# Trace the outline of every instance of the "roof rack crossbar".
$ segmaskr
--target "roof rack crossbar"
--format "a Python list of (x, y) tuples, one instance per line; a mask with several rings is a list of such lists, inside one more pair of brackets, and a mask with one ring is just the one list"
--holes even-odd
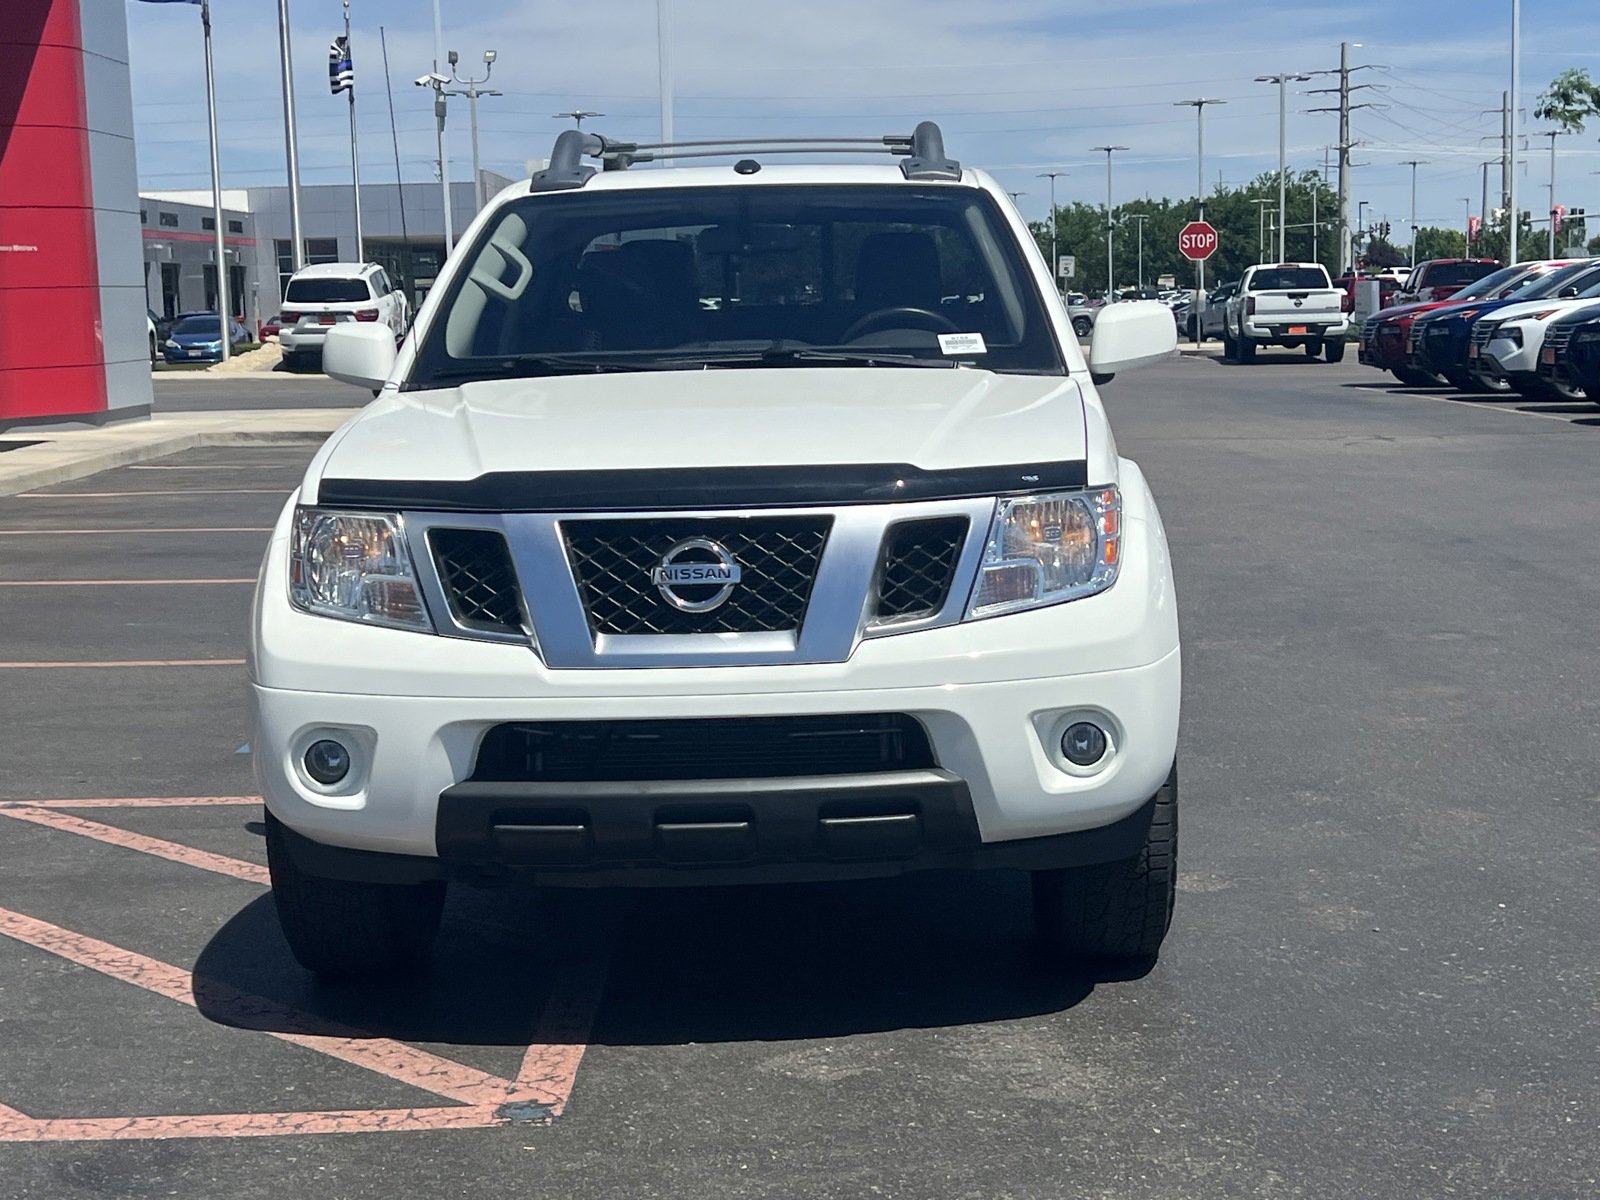
[(933, 121), (923, 121), (910, 135), (799, 137), (704, 139), (648, 143), (621, 141), (577, 129), (563, 131), (557, 138), (548, 167), (532, 176), (532, 192), (582, 188), (597, 169), (582, 162), (586, 158), (598, 159), (605, 171), (623, 170), (636, 163), (656, 161), (660, 158), (684, 159), (730, 157), (737, 154), (860, 153), (887, 153), (905, 158), (900, 165), (903, 175), (910, 180), (960, 180), (961, 164), (945, 157), (941, 130)]

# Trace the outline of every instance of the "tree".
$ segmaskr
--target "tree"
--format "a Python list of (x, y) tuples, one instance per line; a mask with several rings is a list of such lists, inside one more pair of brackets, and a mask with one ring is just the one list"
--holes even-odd
[(1385, 238), (1374, 235), (1370, 238), (1360, 256), (1362, 262), (1366, 267), (1382, 269), (1406, 265), (1409, 261), (1409, 256), (1403, 253)]
[(1534, 114), (1539, 119), (1554, 122), (1570, 133), (1582, 133), (1589, 118), (1600, 116), (1600, 83), (1595, 82), (1586, 70), (1573, 67), (1558, 74), (1538, 99)]
[(1440, 258), (1466, 258), (1466, 238), (1462, 231), (1432, 227), (1424, 227), (1417, 230), (1415, 256), (1417, 262)]

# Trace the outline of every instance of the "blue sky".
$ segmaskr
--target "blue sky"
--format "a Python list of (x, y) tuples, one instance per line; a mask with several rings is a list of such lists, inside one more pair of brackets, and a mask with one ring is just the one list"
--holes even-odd
[[(1510, 0), (1419, 0), (1294, 6), (1291, 20), (1281, 0), (1236, 0), (1224, 6), (1186, 0), (819, 0), (668, 0), (674, 31), (676, 133), (680, 136), (904, 131), (924, 116), (941, 121), (952, 156), (996, 171), (1030, 216), (1042, 216), (1048, 205), (1044, 170), (1066, 170), (1057, 198), (1104, 201), (1105, 159), (1088, 148), (1110, 141), (1131, 147), (1116, 158), (1115, 199), (1193, 193), (1195, 113), (1172, 102), (1201, 95), (1229, 101), (1207, 111), (1207, 177), (1237, 184), (1277, 165), (1277, 93), (1255, 75), (1336, 68), (1340, 40), (1364, 43), (1351, 60), (1385, 68), (1360, 72), (1366, 99), (1389, 107), (1358, 112), (1353, 195), (1403, 235), (1410, 205), (1410, 158), (1428, 160), (1418, 173), (1418, 223), (1457, 224), (1479, 207), (1480, 162), (1498, 153), (1500, 95), (1509, 85)], [(446, 44), (480, 67), (483, 48), (499, 52), (492, 83), (506, 94), (479, 102), (484, 165), (520, 177), (565, 124), (550, 115), (573, 106), (604, 111), (594, 127), (624, 137), (653, 135), (658, 127), (655, 0), (604, 0), (586, 5), (516, 0), (443, 0)], [(127, 0), (141, 186), (150, 190), (208, 185), (198, 10)], [(352, 0), (364, 183), (393, 181), (395, 169), (377, 28), (386, 26), (402, 172), (408, 180), (433, 177), (433, 125), (429, 96), (411, 82), (432, 65), (432, 9), (427, 0)], [(275, 4), (214, 0), (224, 185), (281, 184), (284, 165)], [(344, 181), (349, 172), (346, 106), (326, 90), (327, 42), (343, 25), (337, 0), (291, 0), (303, 183)], [(1593, 0), (1524, 0), (1524, 107), (1565, 66), (1584, 66), (1600, 77), (1600, 5)], [(1288, 141), (1292, 166), (1318, 166), (1337, 133), (1336, 117), (1304, 112), (1333, 98), (1302, 93), (1331, 83), (1324, 75), (1291, 90)], [(1558, 199), (1600, 212), (1600, 121), (1582, 136), (1560, 139)], [(1537, 138), (1522, 186), (1525, 207), (1545, 207), (1549, 143)], [(469, 158), (465, 101), (452, 101), (452, 176), (464, 179)]]

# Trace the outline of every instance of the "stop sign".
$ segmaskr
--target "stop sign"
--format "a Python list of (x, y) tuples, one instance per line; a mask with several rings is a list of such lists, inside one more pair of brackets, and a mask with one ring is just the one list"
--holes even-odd
[(1178, 245), (1180, 252), (1188, 259), (1198, 261), (1207, 259), (1214, 254), (1218, 246), (1218, 234), (1214, 227), (1204, 221), (1191, 221), (1183, 227), (1179, 234)]

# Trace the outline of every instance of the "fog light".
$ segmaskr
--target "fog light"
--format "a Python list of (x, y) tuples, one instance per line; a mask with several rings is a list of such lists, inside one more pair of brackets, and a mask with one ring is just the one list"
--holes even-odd
[(1105, 755), (1108, 743), (1106, 735), (1102, 729), (1090, 722), (1078, 722), (1068, 727), (1062, 735), (1061, 744), (1062, 753), (1072, 763), (1081, 767), (1089, 767), (1099, 762)]
[(319, 740), (308, 748), (304, 756), (305, 770), (312, 780), (323, 786), (333, 786), (341, 782), (349, 773), (351, 766), (351, 756), (346, 747), (334, 740)]

